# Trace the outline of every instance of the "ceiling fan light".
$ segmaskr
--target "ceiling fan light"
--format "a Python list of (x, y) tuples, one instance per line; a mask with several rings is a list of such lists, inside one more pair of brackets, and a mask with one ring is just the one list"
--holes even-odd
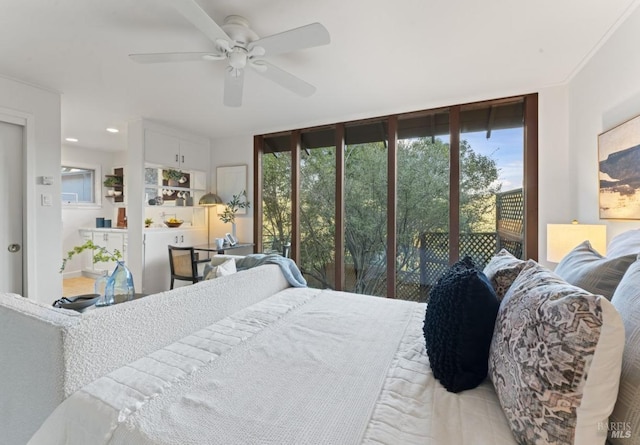
[(262, 47), (258, 45), (256, 45), (251, 48), (249, 52), (249, 57), (260, 57), (265, 55), (265, 49)]
[(247, 59), (247, 55), (246, 50), (235, 46), (228, 56), (230, 66), (235, 69), (243, 69), (246, 65)]

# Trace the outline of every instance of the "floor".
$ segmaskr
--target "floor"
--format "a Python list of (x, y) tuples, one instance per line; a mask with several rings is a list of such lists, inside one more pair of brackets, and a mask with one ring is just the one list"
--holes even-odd
[(68, 278), (63, 280), (63, 297), (67, 297), (85, 294), (89, 294), (94, 293), (94, 285), (95, 281), (93, 278), (83, 277), (78, 277), (74, 278)]

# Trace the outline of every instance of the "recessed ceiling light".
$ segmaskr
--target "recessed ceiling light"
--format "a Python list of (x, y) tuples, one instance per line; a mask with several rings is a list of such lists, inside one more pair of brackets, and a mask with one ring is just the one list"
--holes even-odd
[(78, 139), (76, 138), (68, 137), (64, 139), (67, 141), (70, 142), (78, 142)]
[(117, 133), (120, 131), (116, 128), (110, 127), (105, 129), (107, 130), (105, 131), (112, 133)]

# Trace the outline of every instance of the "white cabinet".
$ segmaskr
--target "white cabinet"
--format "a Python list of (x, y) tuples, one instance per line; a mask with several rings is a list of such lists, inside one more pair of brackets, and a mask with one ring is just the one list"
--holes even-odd
[(209, 156), (210, 150), (208, 144), (203, 142), (199, 143), (190, 141), (171, 135), (162, 133), (149, 129), (145, 129), (144, 137), (145, 155), (146, 162), (163, 166), (186, 170), (207, 170), (209, 165)]
[[(207, 234), (205, 229), (177, 229), (152, 229), (145, 231), (144, 238), (144, 259), (143, 288), (142, 292), (146, 294), (151, 294), (169, 290), (170, 282), (170, 271), (168, 245), (188, 247), (207, 243)], [(178, 286), (189, 283), (176, 281), (176, 286)]]
[[(127, 242), (127, 236), (126, 232), (115, 229), (81, 229), (80, 233), (83, 243), (88, 240), (92, 240), (95, 245), (103, 247), (112, 254), (116, 250), (121, 252), (124, 261), (126, 262)], [(116, 267), (116, 262), (103, 262), (93, 263), (93, 251), (85, 251), (83, 262), (83, 270), (93, 274), (100, 274), (104, 271), (111, 273)]]

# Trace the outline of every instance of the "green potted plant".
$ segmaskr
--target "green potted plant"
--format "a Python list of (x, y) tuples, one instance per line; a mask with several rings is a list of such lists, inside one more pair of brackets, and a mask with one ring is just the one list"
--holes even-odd
[(101, 246), (94, 244), (92, 240), (88, 240), (83, 244), (79, 246), (75, 246), (72, 251), (68, 251), (66, 259), (64, 258), (59, 272), (62, 273), (66, 267), (66, 263), (76, 255), (88, 250), (93, 250), (93, 263), (102, 262), (121, 262), (122, 258), (122, 253), (116, 249), (112, 252)]
[(105, 181), (104, 179), (103, 185), (107, 187), (113, 187), (122, 186), (122, 178), (117, 176), (106, 176)]
[(235, 225), (236, 213), (241, 209), (246, 209), (250, 208), (250, 203), (247, 199), (247, 195), (245, 189), (239, 194), (233, 195), (231, 200), (227, 202), (222, 214), (221, 214), (219, 219), (223, 222), (232, 224), (232, 234), (235, 239), (236, 236), (236, 223)]
[(145, 218), (144, 223), (146, 228), (150, 227), (153, 222), (153, 219), (151, 218)]
[(163, 179), (167, 181), (169, 186), (177, 186), (183, 178), (184, 174), (182, 171), (173, 169), (167, 169), (162, 171), (162, 175)]

